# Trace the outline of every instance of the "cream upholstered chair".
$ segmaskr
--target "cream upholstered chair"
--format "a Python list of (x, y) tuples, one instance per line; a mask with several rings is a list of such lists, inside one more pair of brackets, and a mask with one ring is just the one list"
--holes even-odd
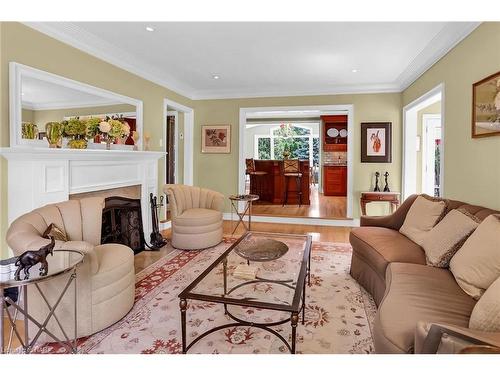
[(188, 250), (209, 248), (216, 245), (222, 241), (223, 233), (222, 225), (223, 221), (222, 212), (224, 204), (224, 196), (217, 192), (203, 188), (177, 184), (168, 184), (164, 186), (164, 192), (168, 195), (169, 205), (172, 217), (172, 245), (176, 248)]
[[(135, 284), (134, 253), (129, 247), (119, 244), (101, 244), (102, 211), (105, 199), (92, 197), (79, 200), (71, 200), (41, 207), (16, 219), (10, 226), (7, 233), (7, 242), (17, 256), (29, 249), (37, 249), (51, 241), (41, 237), (49, 225), (53, 223), (67, 234), (68, 242), (56, 241), (55, 250), (60, 249), (78, 250), (85, 253), (84, 262), (77, 267), (77, 336), (82, 337), (95, 333), (115, 323), (127, 314), (134, 304)], [(74, 334), (74, 288), (70, 287), (55, 312), (69, 338)], [(43, 321), (48, 313), (46, 304), (34, 287), (28, 287), (28, 310), (39, 321)], [(39, 284), (52, 306), (68, 279), (69, 275), (64, 275)], [(55, 333), (60, 339), (64, 336), (52, 317), (47, 326), (49, 331)], [(40, 337), (40, 341), (54, 341), (47, 336)], [(37, 328), (30, 323), (30, 332), (36, 332)], [(48, 259), (50, 268), (50, 255)]]

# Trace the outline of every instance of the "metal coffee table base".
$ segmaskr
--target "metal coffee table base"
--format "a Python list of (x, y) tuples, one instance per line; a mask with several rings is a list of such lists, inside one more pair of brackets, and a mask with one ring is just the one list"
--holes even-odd
[[(77, 354), (77, 300), (76, 277), (76, 265), (75, 265), (66, 284), (54, 305), (50, 304), (45, 295), (40, 288), (35, 282), (34, 286), (42, 297), (49, 310), (48, 315), (42, 323), (38, 322), (28, 311), (28, 298), (27, 289), (28, 285), (24, 285), (17, 287), (22, 291), (23, 303), (22, 307), (8, 297), (4, 297), (4, 289), (0, 287), (0, 296), (2, 296), (2, 305), (1, 312), (6, 311), (8, 320), (11, 326), (6, 350), (5, 351), (3, 332), (3, 313), (0, 322), (1, 327), (0, 332), (0, 353), (10, 353), (14, 334), (22, 346), (23, 353), (30, 353), (42, 333), (45, 333), (55, 341), (63, 345), (71, 352)], [(74, 316), (75, 320), (74, 331), (74, 338), (70, 339), (63, 328), (55, 312), (56, 309), (72, 283), (74, 286)], [(66, 340), (62, 340), (46, 328), (48, 323), (53, 316)], [(19, 331), (16, 322), (19, 311), (24, 317), (24, 336)], [(39, 328), (34, 337), (30, 341), (28, 323), (30, 321)], [(13, 306), (15, 310), (14, 315), (9, 312), (7, 304)]]

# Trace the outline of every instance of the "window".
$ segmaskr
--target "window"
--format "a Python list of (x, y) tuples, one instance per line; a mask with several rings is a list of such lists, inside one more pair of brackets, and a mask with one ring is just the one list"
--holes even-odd
[(286, 154), (288, 158), (309, 159), (311, 165), (319, 165), (319, 136), (313, 134), (311, 127), (289, 124), (281, 124), (280, 126), (271, 128), (269, 136), (259, 135), (255, 135), (255, 144), (254, 157), (261, 160), (277, 159), (279, 160), (284, 159)]

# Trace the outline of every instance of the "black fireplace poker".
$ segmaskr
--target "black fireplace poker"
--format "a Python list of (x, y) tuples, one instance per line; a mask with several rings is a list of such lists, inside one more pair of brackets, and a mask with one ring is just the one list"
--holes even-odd
[(160, 197), (160, 204), (157, 200), (157, 197), (150, 193), (150, 200), (152, 220), (152, 232), (150, 236), (150, 240), (151, 244), (147, 246), (152, 250), (159, 250), (168, 243), (166, 239), (164, 239), (159, 230), (159, 217), (158, 213), (160, 208), (164, 206), (163, 201), (163, 196)]

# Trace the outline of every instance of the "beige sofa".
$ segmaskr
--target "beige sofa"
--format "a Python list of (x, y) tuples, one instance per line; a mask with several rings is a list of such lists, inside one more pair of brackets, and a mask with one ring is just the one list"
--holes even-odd
[(216, 245), (222, 241), (223, 233), (222, 227), (223, 221), (222, 211), (224, 206), (224, 196), (217, 192), (207, 189), (185, 185), (175, 184), (168, 184), (164, 186), (164, 192), (168, 197), (168, 201), (171, 214), (172, 226), (172, 246), (179, 249), (189, 250), (209, 248)]
[[(350, 273), (373, 297), (378, 307), (374, 328), (374, 343), (376, 353), (417, 353), (429, 351), (428, 346), (433, 343), (436, 348), (436, 337), (428, 337), (429, 330), (434, 326), (433, 332), (440, 334), (445, 332), (445, 346), (450, 350), (456, 350), (466, 342), (473, 343), (486, 342), (500, 347), (500, 332), (493, 333), (473, 331), (468, 328), (469, 318), (476, 301), (461, 289), (448, 269), (427, 266), (424, 252), (422, 248), (399, 232), (407, 213), (418, 195), (413, 195), (403, 202), (399, 209), (391, 215), (380, 217), (361, 217), (361, 226), (352, 230), (350, 234), (350, 242), (353, 248), (352, 260)], [(449, 201), (448, 210), (461, 207), (482, 220), (497, 211), (456, 201)], [(450, 339), (453, 335), (458, 340)]]
[[(78, 250), (85, 253), (84, 261), (77, 269), (77, 317), (77, 337), (88, 336), (109, 326), (121, 319), (133, 307), (135, 288), (134, 253), (130, 248), (119, 244), (110, 244), (100, 245), (101, 237), (102, 210), (105, 202), (102, 198), (86, 198), (81, 200), (72, 200), (44, 206), (22, 216), (15, 220), (10, 226), (7, 233), (7, 242), (17, 256), (29, 249), (37, 249), (51, 241), (41, 237), (49, 225), (53, 223), (67, 234), (68, 242), (56, 241), (55, 250), (60, 249)], [(74, 289), (71, 287), (55, 311), (65, 330), (72, 338), (74, 330), (73, 303)], [(39, 321), (43, 321), (48, 312), (46, 305), (34, 287), (30, 287), (28, 291), (29, 312)], [(52, 305), (64, 286), (69, 276), (65, 275), (40, 284)], [(51, 318), (47, 328), (61, 338), (62, 334), (55, 320)], [(41, 337), (41, 341), (54, 341), (47, 337)], [(30, 324), (30, 332), (34, 332), (35, 327)]]

